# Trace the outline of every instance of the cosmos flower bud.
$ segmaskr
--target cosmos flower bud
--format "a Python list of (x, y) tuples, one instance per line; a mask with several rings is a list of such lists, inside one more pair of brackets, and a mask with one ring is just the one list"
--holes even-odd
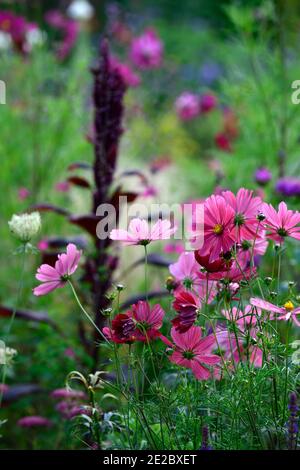
[(268, 286), (269, 286), (271, 285), (273, 280), (272, 277), (265, 277), (264, 279), (264, 283)]
[(31, 214), (26, 213), (19, 215), (14, 214), (12, 218), (8, 223), (10, 230), (15, 237), (19, 240), (24, 243), (29, 243), (34, 236), (38, 233), (41, 227), (41, 220), (39, 212), (32, 212)]

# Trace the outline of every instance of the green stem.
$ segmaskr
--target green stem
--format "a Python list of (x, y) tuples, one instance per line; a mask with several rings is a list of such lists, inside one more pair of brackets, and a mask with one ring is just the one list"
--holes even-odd
[(71, 281), (69, 279), (68, 281), (69, 285), (70, 285), (76, 301), (79, 307), (88, 319), (90, 322), (98, 332), (103, 339), (111, 346), (111, 344), (108, 340), (95, 323), (91, 317), (88, 313), (84, 308), (81, 303), (79, 299), (75, 289)]

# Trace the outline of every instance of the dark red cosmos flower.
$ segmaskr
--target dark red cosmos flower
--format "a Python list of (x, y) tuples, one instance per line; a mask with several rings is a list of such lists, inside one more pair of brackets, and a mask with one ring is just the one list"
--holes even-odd
[(136, 328), (134, 323), (132, 319), (126, 314), (118, 314), (112, 322), (112, 328), (106, 328), (108, 327), (103, 328), (103, 333), (110, 339), (114, 342), (122, 344), (123, 343), (132, 343), (135, 339)]
[[(226, 256), (221, 257), (214, 260), (215, 261), (210, 261), (210, 254), (202, 254), (201, 250), (198, 250), (194, 252), (194, 253), (196, 261), (205, 269), (207, 273), (215, 273), (222, 272), (229, 269), (231, 267), (232, 263), (232, 259), (226, 259)], [(206, 277), (206, 274), (204, 274), (204, 277)]]
[(174, 294), (175, 294), (175, 299), (173, 303), (173, 308), (179, 313), (176, 318), (172, 319), (172, 324), (178, 332), (183, 333), (189, 330), (196, 320), (198, 311), (200, 307), (200, 299), (195, 295), (191, 292), (183, 289), (177, 289)]

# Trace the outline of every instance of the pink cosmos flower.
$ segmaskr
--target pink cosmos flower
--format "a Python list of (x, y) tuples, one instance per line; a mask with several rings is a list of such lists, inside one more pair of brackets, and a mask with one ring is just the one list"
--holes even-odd
[(238, 260), (240, 265), (244, 265), (246, 266), (250, 263), (252, 258), (254, 258), (254, 262), (257, 256), (263, 256), (268, 248), (269, 243), (267, 239), (265, 230), (259, 230), (257, 236), (256, 240), (245, 240), (241, 241), (239, 250), (238, 255)]
[(23, 187), (22, 187), (20, 188), (19, 188), (18, 192), (18, 196), (19, 200), (24, 201), (22, 200), (26, 200), (29, 197), (30, 193), (30, 192), (27, 188)]
[(200, 99), (200, 109), (202, 113), (206, 113), (210, 111), (216, 107), (217, 105), (217, 99), (214, 95), (210, 94), (204, 94)]
[(271, 204), (264, 204), (263, 208), (263, 212), (266, 217), (265, 224), (267, 231), (268, 231), (267, 236), (277, 242), (282, 243), (287, 236), (300, 240), (300, 227), (298, 226), (300, 222), (300, 213), (297, 211), (288, 210), (287, 206), (284, 202), (280, 202), (277, 213)]
[(256, 298), (250, 298), (250, 304), (261, 309), (269, 312), (273, 312), (280, 315), (277, 320), (288, 320), (291, 318), (297, 326), (300, 326), (300, 322), (297, 317), (300, 313), (300, 307), (295, 308), (292, 302), (289, 300), (282, 306), (284, 307), (279, 307), (269, 302), (262, 299)]
[(171, 335), (174, 342), (174, 352), (169, 358), (171, 362), (183, 367), (190, 368), (195, 376), (198, 380), (206, 380), (210, 378), (212, 374), (211, 373), (207, 366), (212, 366), (218, 364), (220, 361), (220, 357), (211, 353), (216, 346), (216, 341), (214, 336), (212, 335), (202, 338), (202, 332), (200, 327), (196, 326), (192, 326), (186, 333), (180, 333), (174, 328), (171, 329)]
[(66, 283), (68, 279), (77, 269), (80, 258), (82, 252), (78, 250), (74, 244), (67, 244), (67, 252), (59, 255), (54, 267), (47, 264), (43, 264), (37, 269), (36, 279), (43, 283), (33, 289), (34, 295), (39, 296), (44, 295), (58, 288), (63, 287)]
[(200, 110), (199, 97), (192, 93), (188, 92), (184, 92), (176, 99), (175, 106), (176, 112), (179, 118), (183, 121), (188, 121), (193, 119), (200, 114)]
[(198, 277), (199, 270), (199, 266), (195, 259), (194, 252), (185, 252), (180, 255), (178, 261), (174, 263), (169, 266), (169, 270), (172, 276), (177, 280), (181, 282), (185, 287), (190, 288), (196, 283), (199, 283), (199, 275)]
[(257, 316), (261, 316), (261, 309), (258, 308), (256, 312), (251, 305), (246, 305), (243, 311), (236, 307), (232, 307), (231, 311), (229, 310), (222, 310), (222, 314), (230, 321), (232, 321), (236, 323), (243, 332), (248, 326), (252, 326), (256, 325), (257, 321)]
[(167, 220), (163, 220), (159, 219), (151, 228), (145, 219), (136, 218), (132, 219), (129, 225), (128, 231), (121, 229), (113, 229), (110, 234), (110, 239), (120, 241), (128, 245), (146, 245), (153, 241), (168, 239), (175, 233), (177, 227), (171, 227), (171, 222)]
[(159, 38), (154, 30), (149, 28), (140, 36), (133, 39), (131, 45), (130, 56), (131, 60), (136, 67), (146, 70), (147, 69), (157, 68), (161, 66), (163, 53), (163, 46), (162, 42)]
[[(204, 254), (210, 254), (210, 261), (213, 261), (219, 258), (220, 254), (230, 251), (235, 241), (234, 235), (232, 230), (234, 226), (234, 218), (235, 214), (233, 209), (225, 200), (222, 196), (213, 195), (206, 199), (204, 206), (204, 245), (202, 250)], [(200, 236), (203, 236), (203, 232), (201, 233), (202, 227), (200, 230)]]
[(235, 213), (234, 218), (234, 222), (233, 235), (238, 243), (242, 240), (256, 239), (258, 235), (257, 231), (259, 222), (257, 216), (262, 206), (262, 200), (258, 197), (253, 197), (253, 192), (241, 187), (238, 191), (236, 196), (230, 191), (224, 191), (222, 195), (227, 203), (231, 206)]
[[(231, 311), (227, 310), (222, 310), (222, 314), (230, 321), (235, 323), (239, 330), (243, 335), (249, 334), (252, 340), (256, 342), (257, 338), (257, 317), (260, 317), (261, 313), (260, 308), (255, 311), (251, 305), (247, 305), (243, 311), (235, 307), (232, 308)], [(250, 362), (255, 367), (262, 367), (263, 352), (261, 348), (255, 344), (248, 344), (248, 355), (246, 350), (245, 352), (239, 337), (238, 342), (239, 346), (237, 346), (236, 340), (234, 343), (236, 347), (235, 355), (238, 354), (238, 360), (236, 356), (234, 361), (239, 362), (241, 354), (243, 361), (248, 357)]]
[(154, 305), (151, 310), (149, 303), (145, 301), (139, 301), (138, 303), (131, 306), (131, 309), (124, 314), (118, 314), (112, 322), (112, 328), (104, 327), (103, 332), (107, 338), (116, 343), (129, 343), (137, 341), (147, 342), (156, 338), (160, 335), (159, 329), (161, 328), (165, 312), (159, 304)]
[(32, 416), (27, 416), (22, 418), (18, 420), (17, 424), (21, 427), (25, 428), (36, 427), (50, 427), (52, 424), (52, 422), (46, 418), (41, 416), (34, 415)]

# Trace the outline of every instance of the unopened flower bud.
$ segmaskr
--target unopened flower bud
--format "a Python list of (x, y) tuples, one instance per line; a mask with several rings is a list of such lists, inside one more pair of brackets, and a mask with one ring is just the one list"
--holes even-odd
[(264, 278), (264, 282), (267, 286), (271, 285), (272, 281), (273, 281), (272, 277), (266, 277)]
[(169, 276), (168, 276), (165, 282), (166, 289), (170, 292), (176, 288), (177, 286), (177, 284), (174, 278), (175, 277)]
[(272, 299), (277, 297), (278, 293), (274, 291), (272, 291), (271, 293), (270, 291), (270, 296)]
[(120, 292), (124, 290), (124, 285), (121, 284), (117, 284), (116, 287), (117, 291)]
[(110, 317), (112, 312), (112, 308), (108, 307), (108, 308), (102, 310), (101, 312), (103, 316)]
[(32, 238), (38, 233), (41, 227), (41, 220), (39, 212), (33, 212), (29, 214), (27, 213), (19, 215), (14, 214), (12, 218), (8, 223), (10, 230), (14, 236), (18, 239), (23, 243), (29, 243)]
[(257, 216), (258, 221), (264, 221), (266, 217), (265, 216), (261, 211)]

